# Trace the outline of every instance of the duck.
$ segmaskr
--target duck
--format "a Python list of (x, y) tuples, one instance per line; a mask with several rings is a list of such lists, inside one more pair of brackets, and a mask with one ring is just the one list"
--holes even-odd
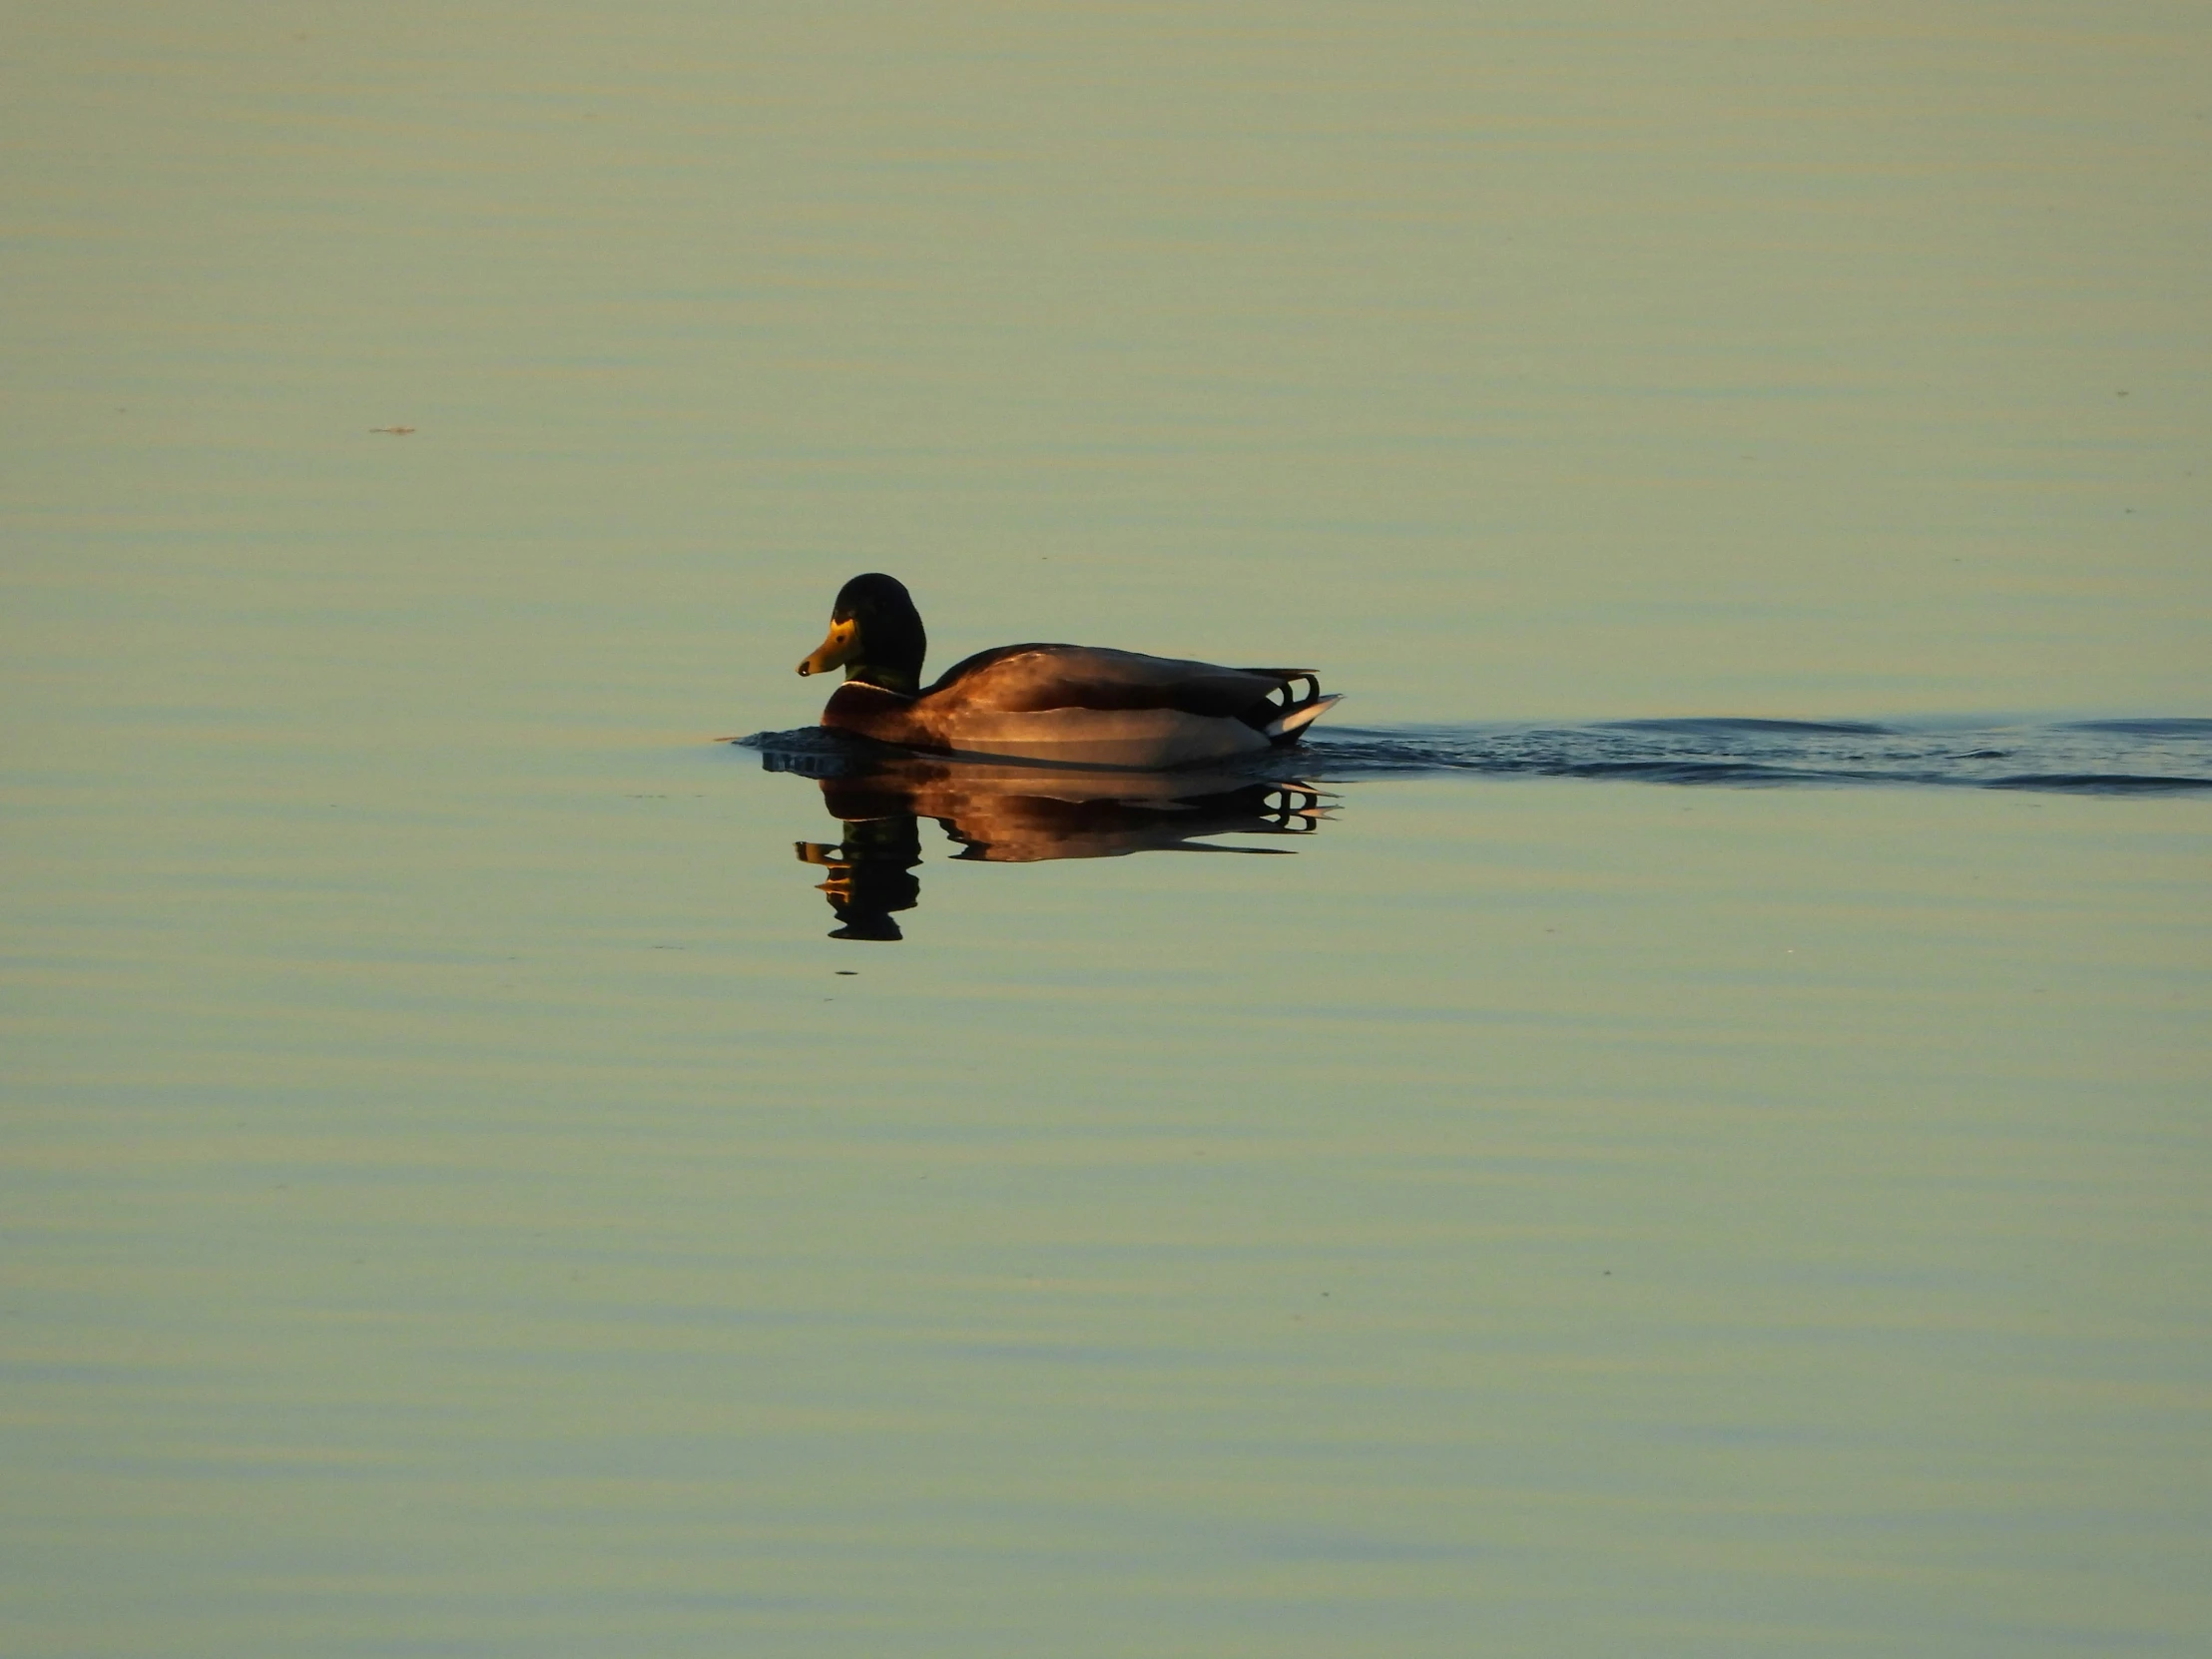
[(829, 633), (822, 645), (797, 666), (802, 678), (843, 668), (845, 678), (825, 704), (821, 726), (921, 753), (998, 757), (1060, 765), (1150, 771), (1224, 762), (1294, 745), (1341, 696), (1323, 693), (1316, 671), (1300, 668), (1236, 668), (1107, 648), (1027, 642), (986, 650), (959, 661), (924, 688), (920, 681), (927, 634), (907, 587), (891, 576), (867, 572), (845, 582), (834, 599)]

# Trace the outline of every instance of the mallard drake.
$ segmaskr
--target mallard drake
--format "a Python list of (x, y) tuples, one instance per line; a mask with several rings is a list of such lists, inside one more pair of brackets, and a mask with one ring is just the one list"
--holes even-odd
[(1033, 643), (994, 648), (963, 659), (924, 689), (919, 680), (927, 640), (918, 611), (902, 582), (871, 572), (846, 581), (835, 599), (829, 636), (797, 669), (802, 677), (843, 666), (846, 678), (826, 704), (821, 724), (914, 751), (1010, 757), (1067, 764), (1153, 770), (1217, 761), (1293, 744), (1339, 697), (1322, 693), (1314, 671), (1294, 668), (1232, 668), (1103, 648)]

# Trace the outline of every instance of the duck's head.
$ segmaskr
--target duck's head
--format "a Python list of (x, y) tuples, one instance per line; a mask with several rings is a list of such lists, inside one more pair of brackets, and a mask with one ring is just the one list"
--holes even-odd
[(888, 575), (870, 573), (853, 577), (839, 590), (832, 609), (831, 626), (824, 644), (797, 666), (800, 676), (811, 676), (842, 665), (846, 681), (860, 681), (910, 696), (918, 692), (920, 670), (926, 650), (926, 637), (919, 614), (903, 584)]

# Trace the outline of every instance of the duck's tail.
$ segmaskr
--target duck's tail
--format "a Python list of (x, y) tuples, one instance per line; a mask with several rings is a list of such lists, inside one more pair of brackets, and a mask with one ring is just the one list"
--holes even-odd
[(1342, 694), (1316, 695), (1297, 706), (1263, 728), (1264, 735), (1276, 746), (1287, 746), (1299, 741), (1308, 726), (1323, 715), (1340, 699)]

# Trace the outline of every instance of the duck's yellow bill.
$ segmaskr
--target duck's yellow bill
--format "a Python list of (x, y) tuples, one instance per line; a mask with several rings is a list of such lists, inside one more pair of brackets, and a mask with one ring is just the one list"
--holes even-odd
[(847, 619), (834, 622), (822, 646), (799, 664), (797, 672), (803, 677), (822, 673), (851, 661), (856, 646), (857, 630), (855, 621)]

